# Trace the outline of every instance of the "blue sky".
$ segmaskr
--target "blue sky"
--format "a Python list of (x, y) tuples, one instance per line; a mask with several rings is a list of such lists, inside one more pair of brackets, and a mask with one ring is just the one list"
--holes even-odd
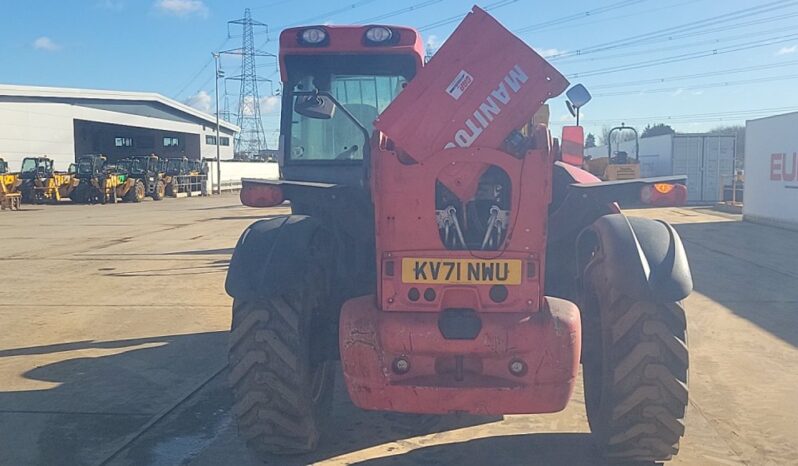
[[(624, 121), (640, 128), (649, 123), (666, 122), (682, 132), (698, 132), (718, 126), (743, 123), (745, 119), (798, 109), (798, 28), (798, 0), (617, 0), (550, 2), (525, 0), (479, 1), (502, 23), (551, 60), (573, 82), (581, 82), (594, 92), (594, 100), (584, 108), (583, 122), (589, 132), (599, 133), (601, 129)], [(452, 0), (334, 0), (330, 1), (270, 0), (29, 0), (25, 2), (4, 1), (0, 9), (0, 52), (4, 58), (0, 73), (1, 83), (146, 91), (155, 91), (212, 112), (214, 85), (210, 51), (238, 47), (240, 30), (232, 26), (229, 39), (227, 21), (242, 17), (245, 6), (252, 9), (253, 18), (269, 24), (273, 38), (284, 27), (298, 24), (363, 22), (385, 14), (384, 22), (418, 27), (432, 48), (438, 47), (456, 25), (456, 21), (441, 21), (467, 13), (474, 1)], [(261, 88), (265, 128), (270, 142), (276, 141), (279, 103), (268, 84)], [(553, 131), (571, 121), (560, 98), (550, 101)], [(259, 68), (265, 77), (278, 78), (273, 60), (263, 59)], [(237, 74), (240, 64), (234, 56), (222, 60), (228, 75)], [(258, 34), (255, 42), (276, 53), (276, 42), (267, 42), (267, 34)], [(233, 82), (228, 83), (231, 105), (235, 107), (237, 87)]]

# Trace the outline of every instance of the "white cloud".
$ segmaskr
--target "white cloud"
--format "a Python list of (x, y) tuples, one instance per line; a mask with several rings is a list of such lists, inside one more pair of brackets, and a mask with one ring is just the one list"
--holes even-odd
[(673, 96), (677, 96), (681, 95), (684, 91), (684, 89), (683, 88), (679, 88), (671, 94)]
[(426, 43), (426, 48), (427, 48), (433, 51), (437, 50), (440, 47), (442, 43), (439, 37), (440, 36), (434, 35), (436, 34), (432, 34), (428, 36)]
[[(280, 96), (266, 96), (259, 99), (259, 104), (261, 115), (269, 114), (279, 110), (281, 101)], [(255, 109), (253, 103), (253, 99), (249, 97), (244, 99), (242, 110), (241, 111), (244, 116), (251, 116), (255, 114)]]
[(697, 95), (695, 96), (701, 95), (705, 92), (702, 90), (696, 90), (698, 91), (694, 91), (693, 90), (692, 95)]
[(775, 54), (776, 56), (781, 55), (790, 54), (794, 53), (798, 51), (798, 44), (788, 47), (786, 46), (779, 49)]
[(209, 93), (203, 90), (200, 90), (195, 94), (187, 98), (184, 103), (196, 109), (207, 113), (211, 113), (211, 97)]
[(554, 48), (543, 48), (533, 47), (536, 52), (540, 55), (545, 58), (556, 56), (565, 53), (565, 51)]
[(279, 110), (280, 106), (281, 100), (279, 96), (267, 96), (261, 98), (260, 105), (262, 114), (269, 114)]
[(48, 37), (46, 36), (41, 36), (34, 40), (32, 44), (33, 47), (38, 50), (51, 51), (49, 52), (60, 50), (61, 46)]
[(164, 13), (182, 17), (190, 16), (195, 14), (204, 17), (208, 16), (208, 8), (202, 0), (156, 0), (155, 5), (156, 9)]

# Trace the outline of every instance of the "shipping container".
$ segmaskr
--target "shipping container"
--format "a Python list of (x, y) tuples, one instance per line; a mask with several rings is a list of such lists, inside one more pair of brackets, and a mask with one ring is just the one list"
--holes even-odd
[[(731, 182), (733, 171), (736, 146), (736, 137), (732, 135), (702, 134), (686, 134), (662, 135), (639, 139), (639, 158), (642, 177), (681, 175), (687, 175), (688, 202), (696, 203), (705, 202), (716, 202), (722, 200), (722, 186)], [(606, 145), (587, 149), (585, 154), (594, 157), (606, 157), (608, 153)], [(634, 153), (634, 140), (621, 142), (617, 148), (613, 143), (613, 150), (624, 150), (632, 157)]]
[(746, 121), (745, 166), (745, 178), (743, 214), (745, 220), (778, 225), (798, 230), (798, 112)]

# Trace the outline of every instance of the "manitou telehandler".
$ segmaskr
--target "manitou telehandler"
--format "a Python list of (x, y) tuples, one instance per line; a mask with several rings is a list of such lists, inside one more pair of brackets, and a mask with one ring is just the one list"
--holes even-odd
[(82, 203), (99, 203), (104, 204), (108, 202), (115, 203), (120, 199), (130, 198), (136, 195), (135, 189), (137, 180), (129, 177), (125, 174), (117, 172), (116, 168), (107, 164), (107, 158), (99, 154), (88, 154), (79, 156), (75, 176), (81, 181), (69, 197), (75, 202)]
[[(518, 132), (547, 100), (561, 94), (570, 84), (556, 69), (477, 6), (426, 65), (423, 42), (414, 29), (390, 26), (315, 26), (286, 29), (280, 36), (279, 60), (283, 85), (281, 131), (282, 153), (280, 181), (244, 179), (241, 202), (254, 207), (276, 206), (289, 199), (292, 214), (260, 220), (245, 230), (235, 248), (225, 286), (234, 300), (228, 369), (239, 431), (250, 447), (264, 455), (308, 452), (317, 446), (330, 409), (336, 361), (340, 360), (349, 397), (359, 408), (414, 413), (532, 414), (562, 411), (572, 394), (581, 361), (588, 421), (601, 453), (615, 460), (666, 460), (678, 451), (687, 400), (688, 357), (683, 299), (693, 290), (686, 254), (675, 230), (665, 222), (623, 216), (615, 203), (651, 191), (654, 185), (683, 181), (683, 177), (603, 182), (582, 169), (583, 132), (580, 127), (565, 128), (560, 146), (541, 123), (527, 137)], [(579, 84), (567, 92), (571, 104), (581, 108), (590, 96)]]
[(79, 182), (74, 175), (74, 164), (70, 165), (69, 172), (54, 171), (54, 160), (47, 157), (25, 157), (22, 162), (19, 177), (21, 181), (20, 190), (23, 203), (56, 203), (70, 195)]
[(202, 167), (203, 163), (198, 160), (190, 160), (186, 157), (161, 159), (162, 165), (163, 179), (166, 186), (166, 195), (172, 197), (177, 197), (177, 193), (185, 193), (189, 196), (197, 192), (204, 193), (204, 186), (207, 181), (207, 176)]
[(121, 160), (117, 165), (127, 176), (133, 180), (133, 193), (122, 199), (128, 202), (140, 202), (144, 197), (148, 196), (157, 201), (161, 200), (165, 197), (166, 187), (160, 167), (160, 160), (155, 154), (147, 156), (136, 156)]
[(19, 210), (21, 202), (21, 193), (17, 190), (21, 183), (17, 173), (9, 173), (7, 162), (4, 159), (0, 158), (0, 210)]

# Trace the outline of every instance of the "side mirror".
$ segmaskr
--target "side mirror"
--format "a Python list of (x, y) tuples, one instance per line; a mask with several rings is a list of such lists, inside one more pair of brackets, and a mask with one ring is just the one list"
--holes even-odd
[(588, 90), (581, 84), (576, 84), (567, 91), (566, 95), (570, 103), (569, 107), (580, 108), (588, 103), (592, 98)]
[(294, 107), (294, 111), (299, 114), (312, 119), (330, 119), (334, 116), (335, 110), (335, 105), (330, 99), (324, 96), (316, 95), (309, 95), (305, 96), (297, 96)]
[(562, 161), (574, 166), (581, 167), (584, 160), (584, 129), (580, 126), (564, 126), (562, 130), (562, 142), (561, 147)]

